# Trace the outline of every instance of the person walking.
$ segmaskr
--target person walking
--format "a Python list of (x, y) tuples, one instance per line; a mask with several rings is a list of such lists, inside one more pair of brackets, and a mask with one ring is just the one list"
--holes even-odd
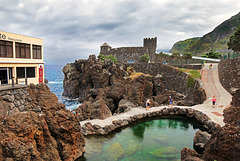
[(147, 99), (146, 104), (146, 112), (150, 107), (150, 101), (151, 100)]
[(216, 97), (214, 95), (212, 99), (212, 105), (213, 103), (212, 107), (214, 108), (216, 103)]
[(209, 69), (212, 69), (212, 64), (210, 64), (209, 67)]
[(170, 95), (169, 98), (169, 107), (173, 107), (173, 99)]

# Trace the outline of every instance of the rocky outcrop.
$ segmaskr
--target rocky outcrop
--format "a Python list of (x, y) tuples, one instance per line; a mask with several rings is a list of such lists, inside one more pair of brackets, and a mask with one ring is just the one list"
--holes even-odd
[(213, 160), (224, 161), (229, 160), (234, 161), (238, 161), (240, 157), (240, 129), (236, 127), (229, 125), (225, 125), (225, 126), (221, 128), (213, 133), (210, 139), (206, 144), (205, 147), (205, 151), (203, 156), (205, 161), (206, 160), (208, 161)]
[[(201, 84), (201, 80), (197, 79), (194, 80), (191, 76), (186, 73), (179, 70), (171, 66), (165, 65), (161, 63), (153, 63), (155, 64), (148, 63), (138, 64), (134, 63), (136, 64), (124, 64), (124, 69), (131, 67), (135, 69), (135, 71), (149, 74), (155, 77), (161, 78), (162, 90), (160, 87), (160, 93), (164, 95), (166, 91), (168, 91), (174, 94), (174, 93), (178, 94), (179, 93), (185, 97), (183, 100), (180, 100), (179, 104), (183, 104), (189, 106), (190, 106), (203, 103), (206, 99), (206, 96), (204, 88), (202, 82)], [(188, 85), (189, 79), (193, 79), (191, 86), (191, 87)], [(153, 95), (156, 96), (155, 93), (157, 93), (158, 92), (154, 91)], [(179, 99), (177, 102), (178, 103)]]
[(57, 97), (51, 92), (47, 86), (43, 84), (31, 85), (28, 88), (28, 101), (29, 103), (27, 107), (30, 111), (20, 112), (10, 116), (0, 117), (1, 130), (0, 133), (0, 160), (42, 160), (47, 161), (54, 160), (58, 161), (63, 160), (74, 160), (81, 156), (84, 152), (85, 140), (82, 134), (78, 118), (75, 114), (68, 110), (66, 110), (64, 105), (58, 102)]
[(232, 97), (233, 95), (231, 105), (232, 105), (231, 107), (224, 109), (224, 122), (230, 124), (234, 126), (238, 126), (240, 123), (240, 90), (236, 88), (232, 88), (231, 91)]
[[(168, 98), (170, 95), (174, 98), (174, 102), (179, 105), (191, 105), (201, 103), (205, 100), (205, 93), (198, 80), (195, 81), (193, 89), (188, 88), (186, 84), (188, 75), (171, 67), (167, 67), (168, 72), (173, 69), (177, 74), (181, 76), (181, 79), (175, 76), (171, 78), (174, 79), (173, 84), (177, 82), (182, 82), (183, 77), (185, 80), (185, 86), (178, 86), (184, 89), (183, 92), (194, 90), (193, 94), (189, 95), (182, 94), (180, 89), (177, 91), (171, 88), (165, 88), (164, 80), (165, 78), (160, 75), (162, 74), (148, 75), (139, 72), (137, 76), (130, 75), (135, 70), (130, 70), (120, 65), (115, 65), (111, 60), (101, 61), (95, 58), (95, 55), (91, 55), (88, 60), (78, 60), (73, 63), (66, 65), (63, 70), (65, 76), (64, 81), (64, 91), (63, 95), (72, 98), (77, 98), (83, 103), (79, 108), (75, 110), (80, 120), (93, 119), (104, 119), (116, 113), (124, 112), (133, 107), (145, 107), (145, 102), (148, 98), (152, 101), (150, 106), (158, 106), (164, 104), (168, 104)], [(121, 100), (128, 101), (128, 105), (122, 103)], [(167, 77), (169, 82), (170, 82), (170, 77)], [(165, 69), (166, 67), (161, 67)]]
[(229, 92), (231, 92), (231, 88), (240, 88), (240, 59), (236, 58), (234, 59), (221, 60), (218, 66), (219, 78), (220, 81), (223, 87)]
[(43, 116), (40, 116), (33, 112), (29, 112), (27, 113), (19, 113), (11, 117), (7, 116), (5, 119), (1, 118), (1, 129), (0, 136), (1, 142), (0, 147), (0, 151), (2, 151), (2, 155), (0, 155), (1, 160), (15, 160), (17, 161), (24, 160), (28, 161), (33, 160), (61, 160), (57, 148), (57, 142), (52, 136), (50, 132), (47, 124)]

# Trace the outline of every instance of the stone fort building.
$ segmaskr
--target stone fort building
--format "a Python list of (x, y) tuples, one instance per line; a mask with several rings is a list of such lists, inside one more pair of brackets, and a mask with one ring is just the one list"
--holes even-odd
[(100, 54), (105, 55), (111, 55), (111, 54), (117, 58), (117, 62), (120, 63), (139, 63), (140, 61), (140, 56), (144, 55), (145, 54), (150, 58), (150, 62), (155, 62), (156, 56), (155, 52), (157, 47), (157, 37), (153, 38), (144, 38), (143, 41), (143, 47), (126, 47), (112, 48), (109, 44), (105, 42), (100, 48)]

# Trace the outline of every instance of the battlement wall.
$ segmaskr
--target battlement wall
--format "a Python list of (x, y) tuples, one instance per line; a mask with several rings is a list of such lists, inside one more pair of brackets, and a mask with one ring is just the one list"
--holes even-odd
[(129, 60), (134, 61), (134, 63), (139, 63), (140, 61), (140, 56), (144, 55), (145, 54), (149, 56), (151, 62), (155, 62), (156, 58), (156, 54), (155, 53), (157, 45), (157, 39), (156, 37), (154, 38), (144, 38), (143, 43), (143, 47), (126, 47), (112, 48), (106, 43), (103, 44), (103, 46), (101, 46), (100, 54), (107, 55), (111, 55), (111, 54), (117, 58), (118, 63), (128, 63)]

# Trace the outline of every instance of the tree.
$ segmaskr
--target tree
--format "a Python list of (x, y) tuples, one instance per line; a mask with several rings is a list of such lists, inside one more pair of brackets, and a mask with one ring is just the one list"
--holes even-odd
[(99, 59), (103, 61), (107, 59), (109, 59), (113, 61), (115, 63), (117, 63), (117, 58), (112, 55), (113, 54), (105, 56), (102, 54), (100, 54), (96, 57)]
[(117, 63), (117, 58), (115, 57), (111, 54), (112, 55), (108, 55), (104, 58), (107, 59), (109, 59), (113, 61), (115, 63)]
[(190, 52), (186, 52), (188, 53), (185, 53), (181, 56), (186, 59), (191, 59), (192, 57), (192, 53)]
[(180, 57), (181, 56), (180, 53), (176, 52), (177, 53), (174, 53), (170, 56), (173, 57)]
[(222, 55), (220, 53), (211, 51), (212, 52), (206, 53), (203, 55), (201, 56), (204, 57), (209, 58), (213, 58), (217, 59), (221, 57)]
[(230, 38), (230, 41), (228, 43), (228, 49), (231, 49), (235, 51), (240, 51), (240, 25), (237, 30), (235, 32)]
[(105, 56), (103, 54), (99, 54), (97, 57), (98, 59), (105, 60)]
[(140, 56), (140, 60), (143, 62), (147, 62), (146, 63), (151, 59), (146, 55), (148, 54), (143, 54), (145, 55)]

